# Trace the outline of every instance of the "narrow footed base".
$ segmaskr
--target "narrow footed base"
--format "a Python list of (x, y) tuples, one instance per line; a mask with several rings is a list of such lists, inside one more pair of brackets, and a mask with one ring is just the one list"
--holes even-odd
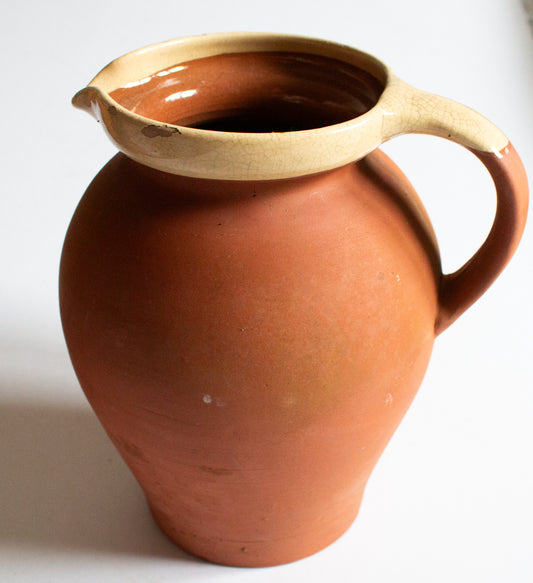
[(298, 561), (314, 554), (324, 549), (341, 537), (350, 527), (356, 518), (359, 508), (359, 504), (350, 512), (346, 512), (347, 518), (343, 516), (343, 520), (336, 520), (334, 528), (328, 528), (320, 532), (315, 529), (307, 536), (297, 533), (289, 537), (255, 540), (240, 540), (224, 539), (220, 537), (206, 537), (174, 527), (166, 517), (149, 504), (150, 511), (155, 521), (164, 534), (175, 544), (188, 553), (212, 563), (227, 566), (250, 568), (255, 568), (276, 566)]

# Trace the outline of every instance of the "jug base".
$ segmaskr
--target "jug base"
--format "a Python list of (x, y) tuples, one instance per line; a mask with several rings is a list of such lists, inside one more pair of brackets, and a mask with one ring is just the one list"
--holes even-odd
[(174, 544), (189, 554), (211, 563), (226, 566), (248, 568), (272, 567), (290, 563), (306, 558), (323, 550), (332, 544), (347, 532), (354, 522), (359, 511), (361, 498), (358, 503), (333, 524), (330, 529), (312, 529), (307, 536), (295, 532), (294, 536), (279, 538), (274, 537), (269, 540), (266, 536), (261, 540), (236, 540), (214, 536), (210, 537), (200, 536), (193, 532), (174, 526), (168, 518), (148, 502), (151, 515), (159, 528)]

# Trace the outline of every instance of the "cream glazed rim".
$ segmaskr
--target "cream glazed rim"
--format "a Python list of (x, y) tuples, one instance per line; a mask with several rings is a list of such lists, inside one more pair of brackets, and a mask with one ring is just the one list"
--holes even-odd
[[(499, 155), (510, 144), (504, 134), (491, 122), (473, 110), (449, 99), (416, 89), (397, 77), (389, 66), (365, 52), (336, 42), (286, 34), (247, 32), (236, 32), (185, 37), (150, 45), (123, 55), (110, 63), (96, 75), (88, 85), (74, 96), (72, 104), (89, 112), (102, 124), (113, 143), (129, 157), (142, 164), (163, 171), (184, 176), (232, 180), (263, 180), (295, 177), (336, 168), (360, 159), (392, 137), (407, 133), (431, 134), (451, 140), (470, 149)], [(262, 133), (231, 132), (200, 129), (160, 122), (134, 113), (121, 105), (109, 95), (112, 91), (188, 61), (227, 53), (285, 51), (329, 57), (365, 70), (381, 82), (384, 88), (375, 105), (365, 113), (342, 123), (297, 131)]]

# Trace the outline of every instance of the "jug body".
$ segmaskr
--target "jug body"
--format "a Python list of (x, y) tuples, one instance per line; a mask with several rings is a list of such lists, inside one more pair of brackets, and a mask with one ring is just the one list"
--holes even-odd
[[(71, 359), (81, 385), (101, 423), (142, 487), (155, 520), (171, 539), (186, 550), (219, 564), (265, 566), (291, 562), (320, 550), (340, 536), (356, 517), (368, 477), (415, 395), (427, 367), (435, 337), (475, 301), (502, 270), (516, 248), (524, 226), (527, 204), (527, 184), (520, 160), (504, 135), (478, 114), (456, 103), (411, 88), (373, 57), (341, 45), (299, 37), (253, 33), (196, 37), (163, 43), (126, 55), (107, 66), (73, 101), (96, 116), (121, 151), (98, 174), (79, 203), (66, 236), (60, 268), (60, 313)], [(494, 179), (499, 204), (492, 230), (474, 257), (455, 273), (442, 275), (437, 242), (423, 205), (404, 174), (377, 148), (383, 141), (409, 131), (431, 133), (456, 141), (477, 155)]]
[(386, 156), (377, 150), (360, 162), (310, 177), (264, 182), (229, 182), (175, 177), (144, 168), (119, 153), (97, 176), (79, 205), (66, 238), (61, 268), (61, 307), (65, 333), (73, 363), (90, 404), (146, 493), (152, 512), (165, 532), (182, 547), (219, 564), (264, 565), (293, 560), (317, 551), (343, 533), (355, 517), (368, 476), (414, 396), (426, 368), (434, 338), (438, 260), (429, 224), (416, 217), (418, 201), (408, 182)]

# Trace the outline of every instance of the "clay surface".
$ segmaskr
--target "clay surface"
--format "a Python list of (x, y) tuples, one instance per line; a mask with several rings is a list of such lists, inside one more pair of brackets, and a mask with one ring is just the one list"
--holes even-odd
[(385, 155), (377, 151), (363, 161), (315, 176), (279, 181), (235, 182), (190, 179), (150, 170), (118, 154), (95, 179), (79, 205), (66, 238), (61, 267), (60, 292), (63, 323), (71, 357), (83, 389), (104, 427), (144, 489), (154, 516), (167, 535), (184, 548), (211, 561), (244, 566), (272, 565), (295, 560), (321, 549), (342, 534), (355, 518), (368, 476), (412, 400), (424, 374), (433, 343), (440, 266), (431, 227), (411, 186)]

